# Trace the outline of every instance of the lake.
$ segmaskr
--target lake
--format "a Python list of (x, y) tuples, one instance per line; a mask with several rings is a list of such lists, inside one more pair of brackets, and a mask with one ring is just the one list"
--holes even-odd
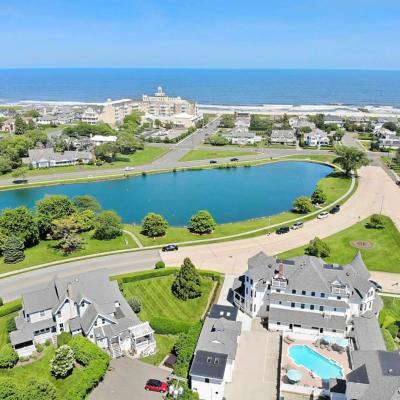
[(218, 223), (236, 222), (280, 213), (290, 209), (295, 198), (302, 195), (311, 195), (318, 181), (328, 175), (332, 170), (330, 166), (306, 162), (281, 162), (248, 168), (242, 167), (232, 169), (213, 169), (165, 173), (89, 183), (71, 184), (15, 190), (0, 192), (0, 209), (25, 205), (32, 208), (36, 201), (47, 195), (62, 194), (72, 197), (78, 195), (88, 194), (96, 197), (103, 208), (115, 210), (122, 218), (125, 223), (139, 223), (148, 212), (160, 213), (174, 226), (187, 225), (190, 217), (199, 210), (204, 209), (209, 210)]

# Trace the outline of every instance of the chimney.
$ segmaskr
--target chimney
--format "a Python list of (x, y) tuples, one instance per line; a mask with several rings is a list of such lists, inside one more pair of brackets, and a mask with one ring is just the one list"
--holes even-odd
[(284, 267), (283, 263), (280, 263), (278, 267), (278, 272), (279, 276), (284, 276)]

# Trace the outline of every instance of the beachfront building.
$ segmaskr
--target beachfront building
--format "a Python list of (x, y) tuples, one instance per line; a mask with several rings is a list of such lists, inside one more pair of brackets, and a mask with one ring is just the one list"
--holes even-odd
[(55, 152), (53, 148), (43, 148), (39, 149), (28, 149), (28, 157), (22, 158), (22, 164), (32, 165), (33, 168), (43, 168), (63, 166), (80, 164), (81, 163), (86, 164), (93, 159), (92, 153), (87, 151), (66, 151), (62, 153)]
[(224, 399), (225, 384), (232, 381), (232, 377), (235, 363), (236, 354), (238, 346), (242, 323), (236, 320), (238, 311), (235, 307), (214, 304), (211, 309), (209, 315), (205, 320), (198, 341), (195, 351), (189, 374), (190, 378), (191, 389), (198, 394), (200, 400), (220, 400)]
[(185, 100), (180, 97), (173, 97), (167, 96), (162, 87), (158, 87), (157, 91), (153, 96), (143, 95), (141, 104), (139, 109), (145, 113), (144, 119), (153, 122), (157, 119), (163, 123), (172, 122), (177, 127), (188, 128), (194, 126), (202, 117), (197, 108), (197, 104), (192, 101)]
[(314, 123), (310, 121), (305, 117), (295, 117), (289, 119), (289, 124), (291, 127), (291, 128), (299, 130), (303, 128), (306, 128), (315, 129), (316, 127), (315, 123)]
[(107, 143), (115, 143), (117, 140), (117, 136), (109, 135), (110, 136), (99, 135), (95, 135), (90, 137), (90, 141), (96, 146)]
[(349, 265), (327, 264), (322, 259), (310, 256), (301, 256), (286, 260), (275, 259), (261, 252), (248, 260), (248, 269), (243, 276), (235, 280), (234, 289), (234, 304), (241, 310), (253, 318), (259, 317), (264, 321), (269, 330), (308, 336), (315, 339), (325, 335), (338, 338), (355, 337), (356, 342), (360, 340), (359, 335), (362, 331), (356, 328), (363, 327), (365, 335), (369, 331), (375, 333), (377, 324), (376, 316), (382, 305), (381, 299), (376, 295), (374, 286), (369, 280), (370, 274), (363, 261), (359, 252)]
[(324, 131), (317, 128), (315, 128), (309, 133), (305, 133), (304, 136), (304, 142), (306, 146), (313, 146), (311, 147), (320, 146), (326, 146), (330, 145), (330, 140), (328, 136), (327, 132)]
[(344, 124), (343, 118), (337, 115), (325, 115), (324, 118), (324, 124), (329, 125), (336, 125), (340, 128), (343, 128)]
[(275, 144), (288, 145), (295, 146), (297, 142), (296, 138), (295, 131), (294, 129), (289, 129), (287, 130), (272, 130), (271, 137), (270, 135), (270, 140), (271, 144)]
[(11, 344), (20, 356), (29, 356), (35, 351), (35, 345), (49, 340), (56, 344), (57, 335), (63, 332), (69, 332), (73, 335), (81, 334), (106, 351), (113, 357), (118, 357), (125, 353), (137, 357), (141, 357), (153, 354), (156, 350), (156, 344), (153, 331), (148, 322), (141, 322), (121, 294), (116, 281), (110, 282), (106, 270), (92, 272), (65, 278), (54, 277), (47, 286), (22, 295), (23, 308), (15, 319), (17, 330), (10, 332)]

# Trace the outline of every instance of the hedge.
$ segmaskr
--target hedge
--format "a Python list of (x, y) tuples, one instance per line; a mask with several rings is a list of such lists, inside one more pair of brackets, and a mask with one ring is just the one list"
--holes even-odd
[(19, 358), (17, 353), (16, 352), (10, 344), (4, 344), (0, 349), (0, 368), (11, 368), (17, 363)]
[(178, 320), (170, 319), (163, 317), (155, 316), (149, 319), (149, 323), (156, 333), (161, 334), (168, 334), (173, 335), (181, 333), (185, 333), (189, 331), (189, 329), (195, 324), (189, 322)]
[(398, 335), (399, 331), (399, 327), (395, 324), (392, 324), (390, 325), (386, 328), (389, 332), (393, 338), (394, 340)]
[(10, 314), (14, 312), (18, 311), (22, 309), (22, 303), (20, 299), (18, 299), (11, 302), (6, 303), (2, 306), (0, 308), (0, 317), (2, 317)]
[(162, 269), (146, 271), (114, 276), (110, 279), (114, 280), (118, 280), (119, 282), (126, 283), (135, 282), (148, 279), (176, 274), (179, 270), (179, 268), (166, 268)]
[(70, 340), (69, 345), (74, 353), (75, 360), (84, 366), (90, 365), (91, 361), (98, 360), (109, 362), (109, 356), (96, 345), (87, 339), (79, 335), (74, 337)]

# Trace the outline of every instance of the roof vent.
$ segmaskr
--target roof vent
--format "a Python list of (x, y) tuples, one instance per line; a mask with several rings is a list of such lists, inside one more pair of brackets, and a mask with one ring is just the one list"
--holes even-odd
[(388, 374), (392, 374), (393, 370), (391, 367), (388, 371)]

